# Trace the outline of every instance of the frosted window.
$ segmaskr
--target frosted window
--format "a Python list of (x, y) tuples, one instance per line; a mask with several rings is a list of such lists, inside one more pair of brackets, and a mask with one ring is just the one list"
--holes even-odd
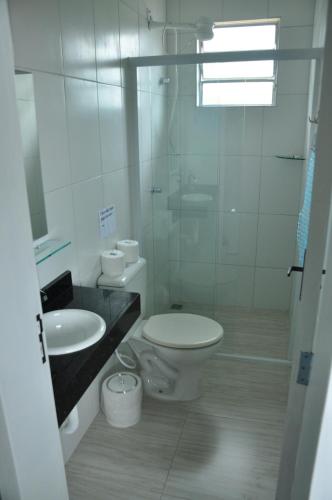
[[(199, 104), (205, 106), (268, 106), (273, 104), (276, 75), (276, 65), (274, 61), (251, 61), (201, 64), (199, 74)], [(252, 21), (228, 23), (217, 23), (214, 29), (214, 39), (199, 43), (200, 52), (219, 52), (261, 50), (273, 50), (277, 48), (277, 34), (278, 20), (274, 19), (265, 21)]]

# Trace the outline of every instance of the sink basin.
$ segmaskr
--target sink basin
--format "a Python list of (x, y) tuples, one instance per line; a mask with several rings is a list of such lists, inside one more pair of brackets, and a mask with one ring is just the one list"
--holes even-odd
[(44, 314), (43, 321), (45, 329), (47, 346), (49, 355), (60, 355), (72, 353), (86, 348), (94, 344), (102, 338), (106, 330), (106, 322), (98, 315), (89, 311), (77, 309), (64, 309), (62, 310), (57, 310)]
[(213, 200), (212, 196), (202, 193), (190, 193), (186, 194), (183, 194), (182, 196), (182, 200), (186, 202), (197, 203), (208, 202)]

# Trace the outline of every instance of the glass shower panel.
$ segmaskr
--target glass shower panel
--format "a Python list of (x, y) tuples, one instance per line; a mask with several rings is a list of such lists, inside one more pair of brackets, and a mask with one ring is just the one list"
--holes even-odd
[(197, 65), (190, 65), (149, 68), (149, 88), (139, 89), (140, 164), (144, 251), (149, 263), (150, 311), (154, 313), (173, 311), (196, 313), (219, 319), (228, 311), (242, 311), (271, 310), (287, 312), (290, 307), (291, 281), (286, 274), (287, 267), (294, 261), (296, 249), (296, 231), (305, 161), (286, 158), (295, 155), (300, 158), (306, 157), (306, 133), (310, 61), (280, 61), (278, 65), (278, 75), (275, 106), (249, 106), (211, 107), (197, 106)]

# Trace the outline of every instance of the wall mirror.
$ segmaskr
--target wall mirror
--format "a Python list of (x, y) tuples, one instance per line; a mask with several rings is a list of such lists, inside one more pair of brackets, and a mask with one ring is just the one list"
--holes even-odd
[(32, 227), (33, 239), (37, 240), (47, 235), (47, 225), (44, 196), (39, 148), (38, 132), (34, 91), (34, 87), (33, 74), (17, 70), (15, 72), (15, 79), (17, 103), (23, 149), (25, 173), (30, 214)]

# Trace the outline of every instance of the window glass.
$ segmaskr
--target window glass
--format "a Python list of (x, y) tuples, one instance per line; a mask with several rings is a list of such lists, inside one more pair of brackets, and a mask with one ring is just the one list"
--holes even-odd
[[(267, 106), (273, 104), (276, 75), (276, 63), (272, 60), (252, 61), (215, 63), (205, 63), (200, 66), (199, 77), (199, 103), (204, 106), (247, 106)], [(207, 41), (201, 42), (199, 46), (201, 52), (219, 52), (261, 50), (273, 50), (277, 48), (277, 34), (278, 20), (269, 20), (265, 24), (260, 20), (244, 22), (224, 23), (216, 23), (214, 30), (214, 39)]]

